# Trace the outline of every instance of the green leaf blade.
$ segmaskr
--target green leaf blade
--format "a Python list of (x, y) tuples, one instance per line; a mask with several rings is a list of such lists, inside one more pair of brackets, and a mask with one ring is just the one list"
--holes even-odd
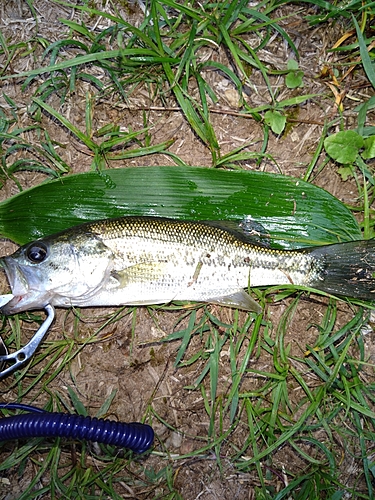
[(26, 190), (0, 204), (0, 234), (20, 244), (67, 228), (84, 222), (100, 219), (130, 215), (171, 217), (180, 219), (241, 221), (250, 220), (260, 225), (269, 236), (273, 247), (294, 248), (363, 238), (358, 224), (348, 209), (338, 200), (324, 190), (296, 178), (261, 172), (226, 171), (201, 167), (136, 167), (69, 175)]

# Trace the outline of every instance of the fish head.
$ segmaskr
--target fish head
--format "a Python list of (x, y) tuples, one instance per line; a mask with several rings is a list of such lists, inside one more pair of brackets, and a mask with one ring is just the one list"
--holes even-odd
[(72, 231), (68, 231), (36, 240), (19, 248), (15, 253), (0, 259), (0, 264), (4, 269), (14, 297), (1, 308), (2, 313), (8, 315), (15, 314), (26, 310), (43, 308), (48, 304), (66, 307), (73, 305), (80, 305), (81, 301), (97, 291), (110, 274), (112, 258), (112, 253), (96, 235)]

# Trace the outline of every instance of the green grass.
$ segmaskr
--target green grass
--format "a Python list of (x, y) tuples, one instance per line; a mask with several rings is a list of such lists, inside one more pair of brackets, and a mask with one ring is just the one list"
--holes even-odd
[[(158, 380), (140, 419), (194, 443), (182, 453), (174, 453), (157, 432), (154, 450), (142, 457), (106, 446), (38, 439), (0, 444), (0, 476), (21, 479), (25, 473), (33, 478), (18, 498), (120, 499), (124, 497), (182, 499), (180, 481), (183, 471), (196, 464), (225, 482), (230, 474), (244, 481), (246, 496), (250, 489), (256, 499), (307, 499), (374, 498), (375, 462), (374, 366), (366, 342), (366, 332), (373, 331), (369, 305), (336, 300), (291, 287), (255, 291), (265, 308), (261, 315), (233, 312), (231, 322), (223, 312), (209, 306), (148, 308), (148, 317), (158, 332), (164, 331), (162, 322), (174, 314), (173, 332), (149, 341), (150, 362), (159, 363), (154, 347), (164, 343), (173, 355), (164, 369), (190, 376), (183, 389), (186, 401), (201, 408), (189, 416), (206, 422), (199, 434), (163, 413), (158, 392), (166, 374)], [(209, 153), (212, 167), (243, 168), (248, 160), (259, 166), (270, 160), (269, 145), (272, 134), (280, 135), (294, 126), (288, 111), (312, 98), (316, 102), (330, 97), (329, 89), (322, 95), (307, 93), (301, 85), (306, 78), (299, 66), (299, 52), (286, 24), (290, 2), (265, 0), (250, 8), (247, 1), (193, 3), (156, 0), (147, 4), (144, 18), (136, 27), (120, 13), (124, 3), (102, 12), (89, 1), (75, 6), (74, 17), (61, 21), (61, 37), (53, 42), (38, 34), (22, 42), (0, 33), (1, 83), (20, 86), (30, 99), (23, 107), (5, 86), (0, 111), (1, 188), (11, 183), (22, 191), (25, 173), (40, 174), (42, 179), (61, 178), (75, 171), (65, 155), (71, 145), (55, 141), (47, 122), (62, 128), (86, 153), (89, 169), (99, 171), (139, 157), (162, 153), (182, 169), (187, 163), (170, 149), (174, 139), (154, 140), (156, 126), (149, 117), (153, 107), (177, 110)], [(137, 308), (123, 308), (90, 325), (88, 337), (79, 335), (86, 318), (67, 311), (65, 319), (73, 324), (71, 331), (45, 341), (30, 364), (2, 383), (3, 400), (44, 404), (45, 409), (110, 416), (114, 400), (123, 396), (113, 391), (93, 409), (84, 399), (84, 389), (77, 386), (74, 365), (89, 346), (102, 348), (121, 319), (129, 325), (131, 368), (137, 369)], [(350, 208), (358, 217), (364, 238), (374, 237), (374, 130), (370, 118), (375, 102), (362, 96), (355, 109), (356, 124), (347, 130), (344, 110), (326, 122), (311, 160), (300, 177), (311, 182), (331, 163), (343, 179), (353, 180), (357, 190)], [(342, 57), (334, 69), (335, 77), (343, 76), (353, 64), (372, 89), (375, 84), (371, 26), (374, 7), (371, 2), (325, 2), (314, 0), (297, 4), (305, 16), (305, 3), (320, 8), (306, 18), (322, 30), (329, 30), (334, 21), (355, 34), (348, 45), (334, 49)], [(261, 126), (261, 148), (257, 151), (247, 144), (223, 153), (213, 119), (219, 99), (208, 75), (218, 70), (238, 93), (239, 109), (236, 113)], [(149, 104), (143, 105), (143, 128), (123, 130), (116, 120), (100, 123), (100, 105), (132, 109), (131, 99), (142, 88), (147, 90)], [(36, 330), (43, 316), (36, 312), (2, 319), (1, 335), (12, 351), (24, 343), (26, 329)], [(283, 39), (294, 62), (279, 70), (265, 60), (261, 52), (272, 44), (274, 34)], [(311, 346), (288, 335), (308, 301), (316, 301), (317, 314), (302, 327), (313, 332)], [(77, 124), (66, 111), (71, 99), (80, 88), (85, 88), (83, 121)], [(20, 72), (12, 69), (29, 60), (37, 61), (33, 69)], [(253, 106), (245, 96), (256, 95), (262, 86), (261, 103)], [(90, 29), (99, 18), (106, 21), (105, 28)], [(344, 472), (355, 465), (356, 474), (349, 481)], [(60, 379), (71, 381), (66, 390), (59, 387)], [(36, 16), (34, 2), (29, 0), (30, 16)], [(53, 2), (74, 11), (69, 2), (57, 1)], [(218, 50), (227, 56), (221, 60), (216, 55)]]

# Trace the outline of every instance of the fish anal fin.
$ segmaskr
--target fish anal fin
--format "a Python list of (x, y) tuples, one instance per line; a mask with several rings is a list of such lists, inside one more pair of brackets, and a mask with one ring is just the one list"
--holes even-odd
[(221, 305), (227, 307), (237, 308), (243, 310), (255, 312), (259, 314), (262, 310), (261, 306), (253, 299), (250, 296), (246, 291), (241, 289), (229, 295), (221, 297), (216, 297), (208, 300), (208, 302)]

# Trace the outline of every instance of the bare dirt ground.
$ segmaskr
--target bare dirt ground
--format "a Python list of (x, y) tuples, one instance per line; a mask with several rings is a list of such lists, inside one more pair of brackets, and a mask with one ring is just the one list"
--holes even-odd
[[(163, 458), (155, 454), (147, 458), (147, 467), (157, 470), (173, 463), (172, 480), (176, 490), (185, 500), (238, 499), (252, 499), (258, 486), (254, 474), (234, 470), (226, 457), (247, 438), (240, 425), (221, 449), (221, 471), (213, 454), (173, 462), (173, 455), (184, 456), (201, 447), (210, 426), (202, 393), (185, 388), (192, 385), (202, 371), (204, 362), (176, 369), (174, 363), (180, 341), (163, 343), (165, 336), (186, 326), (187, 318), (180, 321), (181, 313), (165, 308), (155, 309), (139, 308), (135, 311), (124, 310), (116, 322), (104, 323), (117, 310), (87, 309), (80, 311), (78, 324), (75, 311), (60, 311), (48, 339), (74, 339), (76, 351), (85, 339), (94, 334), (93, 341), (83, 348), (48, 386), (50, 392), (58, 392), (67, 398), (67, 386), (72, 386), (90, 413), (94, 415), (113, 390), (117, 391), (111, 407), (111, 415), (123, 421), (136, 421), (142, 418), (151, 400), (154, 413), (160, 417), (153, 420), (156, 436), (155, 449), (163, 453)], [(300, 67), (304, 72), (304, 93), (318, 94), (316, 98), (293, 110), (294, 121), (286, 134), (271, 137), (267, 151), (276, 161), (266, 160), (259, 166), (249, 161), (241, 166), (245, 169), (261, 169), (300, 177), (305, 172), (319, 141), (326, 119), (332, 120), (338, 113), (333, 96), (321, 75), (324, 65), (338, 57), (326, 52), (343, 33), (340, 24), (330, 26), (330, 30), (310, 27), (303, 19), (304, 12), (290, 17), (281, 23), (297, 45), (301, 56)], [(136, 88), (126, 104), (114, 95), (95, 103), (93, 117), (96, 130), (109, 122), (118, 124), (125, 129), (143, 129), (145, 108), (153, 143), (175, 139), (170, 149), (190, 165), (212, 165), (210, 152), (193, 133), (171, 97), (167, 105), (151, 99), (145, 88)], [(237, 98), (221, 75), (212, 71), (207, 77), (219, 96), (212, 119), (223, 154), (245, 143), (252, 143), (251, 150), (260, 151), (263, 132), (255, 121), (238, 116)], [(28, 40), (37, 33), (51, 42), (57, 40), (65, 28), (59, 22), (59, 18), (68, 18), (72, 13), (70, 9), (42, 0), (36, 6), (39, 22), (37, 29), (26, 3), (9, 1), (0, 6), (1, 28), (5, 37), (13, 42)], [(316, 326), (325, 313), (326, 300), (319, 297), (312, 299), (305, 297), (290, 318), (285, 343), (291, 345), (291, 355), (301, 356), (307, 345), (313, 345), (318, 334)], [(44, 115), (40, 118), (47, 132), (59, 145), (59, 153), (75, 173), (89, 171), (92, 159), (82, 145), (73, 141), (66, 131), (48, 116)], [(356, 206), (357, 186), (350, 180), (344, 182), (333, 166), (327, 166), (313, 181), (345, 202)], [(59, 110), (79, 127), (83, 127), (85, 98), (88, 88), (82, 82), (61, 107), (57, 95), (52, 96), (48, 104)], [(37, 84), (22, 89), (22, 80), (0, 82), (1, 90), (18, 104), (19, 125), (25, 126), (29, 119), (26, 111)], [(9, 500), (18, 498), (33, 476), (33, 465), (31, 461), (24, 471), (7, 476), (5, 486), (0, 486), (0, 497)], [(167, 495), (168, 489), (163, 482), (159, 487), (144, 485), (138, 486), (131, 487), (120, 483), (116, 487), (122, 498), (152, 498)], [(273, 456), (273, 466), (281, 471), (285, 468), (302, 471), (307, 464), (287, 443)], [(279, 36), (259, 55), (276, 68), (284, 68), (291, 51)], [(353, 123), (353, 99), (367, 93), (359, 73), (350, 86), (349, 98), (343, 100), (343, 119), (347, 128)], [(353, 483), (357, 464), (355, 455), (343, 454), (345, 446), (336, 435), (335, 451), (338, 457), (343, 452), (341, 480), (348, 485)], [(226, 343), (220, 358), (218, 397), (226, 395), (230, 389), (231, 371), (229, 363), (229, 347)], [(164, 155), (155, 155), (110, 166), (159, 165), (173, 165), (172, 159)], [(250, 105), (257, 106), (263, 103), (266, 96), (263, 80), (254, 73), (254, 84), (257, 90), (246, 97)], [(280, 303), (268, 304), (268, 315), (273, 325), (277, 323), (293, 299), (286, 299)], [(2, 401), (14, 401), (17, 397), (17, 389), (10, 378), (0, 382)], [(30, 69), (39, 64), (40, 53), (28, 58), (20, 58), (20, 65), (12, 61), (11, 73)], [(46, 178), (42, 173), (28, 172), (16, 176), (24, 188), (38, 184)], [(205, 335), (196, 335), (191, 339), (185, 359), (207, 346)], [(235, 311), (208, 305), (209, 310), (228, 324), (234, 321)], [(254, 355), (250, 362), (253, 368), (265, 371), (273, 359), (263, 352), (261, 356)], [(336, 330), (353, 314), (353, 309), (343, 303), (339, 305)], [(243, 378), (241, 392), (252, 391), (260, 381), (249, 373)], [(46, 397), (41, 389), (45, 381), (29, 393), (30, 400), (41, 406)], [(284, 98), (293, 96), (294, 91), (284, 88), (281, 77), (273, 76), (271, 81), (274, 88), (280, 87), (280, 92)], [(8, 179), (0, 193), (1, 198), (7, 198), (18, 191), (16, 184)], [(283, 477), (270, 471), (270, 480), (276, 491), (284, 486)], [(302, 396), (290, 381), (290, 398), (295, 405)], [(135, 4), (131, 11), (125, 9), (124, 14), (134, 20), (140, 13)], [(0, 449), (0, 461), (5, 459), (11, 448), (10, 444)], [(217, 429), (229, 427), (228, 417), (224, 415), (222, 422), (216, 422)], [(35, 326), (24, 323), (21, 327), (26, 336)], [(365, 339), (370, 349), (375, 336), (372, 331)], [(1, 255), (13, 247), (7, 242), (3, 241)], [(322, 427), (319, 437), (323, 442), (330, 439)], [(227, 55), (217, 52), (209, 55), (223, 61)], [(239, 355), (239, 363), (249, 340), (245, 340)], [(136, 478), (138, 472), (134, 466), (128, 473)], [(246, 321), (246, 315), (240, 312), (240, 323)], [(37, 141), (31, 130), (28, 140)], [(4, 98), (0, 96), (0, 105), (6, 106)], [(98, 466), (92, 457), (92, 468)], [(198, 309), (197, 317), (203, 313), (203, 309)], [(283, 15), (291, 13), (284, 9)]]

